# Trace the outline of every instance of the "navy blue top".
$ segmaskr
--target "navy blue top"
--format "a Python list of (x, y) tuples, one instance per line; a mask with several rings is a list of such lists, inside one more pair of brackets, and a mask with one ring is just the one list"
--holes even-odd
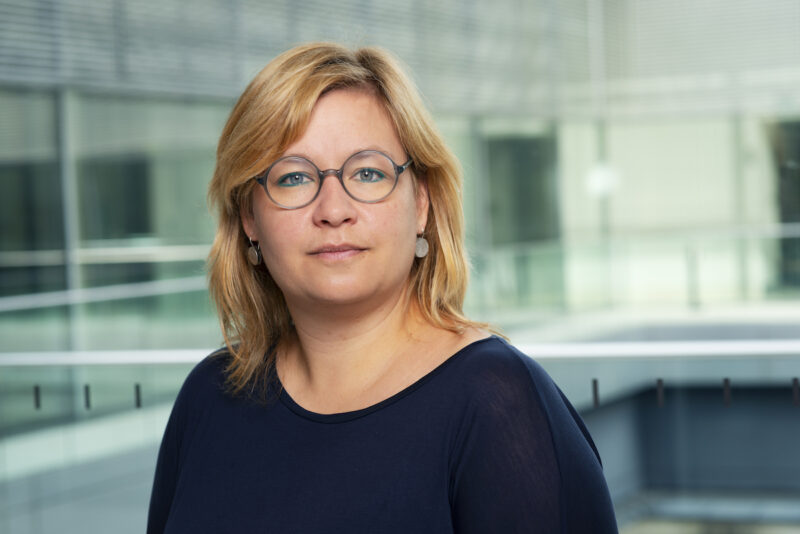
[(466, 346), (408, 388), (368, 408), (337, 414), (318, 414), (300, 407), (284, 389), (271, 404), (231, 395), (223, 391), (225, 354), (205, 358), (188, 376), (176, 400), (160, 447), (148, 519), (148, 533), (316, 533), (440, 533), (617, 533), (615, 518), (596, 447), (578, 414), (539, 364), (496, 336)]

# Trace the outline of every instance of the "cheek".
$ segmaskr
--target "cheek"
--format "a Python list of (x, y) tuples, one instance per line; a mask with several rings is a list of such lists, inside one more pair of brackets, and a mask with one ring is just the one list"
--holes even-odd
[(260, 243), (260, 247), (265, 261), (269, 267), (281, 262), (279, 261), (288, 257), (285, 252), (287, 247), (291, 242), (291, 239), (285, 239), (283, 234), (272, 229), (264, 229), (262, 241)]
[(263, 264), (276, 284), (284, 294), (293, 290), (290, 288), (297, 286), (297, 275), (303, 271), (300, 265), (296, 262), (296, 254), (291, 253), (294, 249), (289, 248), (294, 244), (296, 249), (296, 240), (287, 239), (281, 234), (271, 234), (270, 238), (264, 239), (260, 245), (263, 259)]
[(280, 282), (284, 277), (284, 273), (292, 269), (289, 260), (294, 256), (289, 252), (296, 248), (301, 241), (300, 225), (284, 217), (279, 218), (262, 214), (255, 217), (260, 239), (259, 244), (265, 265), (275, 280), (280, 286)]
[(380, 228), (379, 232), (385, 240), (390, 241), (397, 247), (406, 248), (406, 245), (413, 247), (413, 243), (416, 235), (416, 208), (414, 204), (409, 202), (399, 202), (387, 207), (371, 219), (370, 225), (374, 228)]
[(416, 206), (413, 202), (398, 203), (384, 219), (386, 225), (385, 236), (385, 240), (389, 242), (389, 247), (398, 262), (398, 267), (407, 263), (410, 270), (410, 262), (413, 262), (418, 224)]
[(264, 246), (269, 250), (261, 252), (267, 254), (271, 257), (280, 258), (285, 256), (290, 247), (296, 247), (300, 244), (302, 236), (302, 232), (298, 232), (290, 225), (285, 226), (268, 226), (264, 227)]

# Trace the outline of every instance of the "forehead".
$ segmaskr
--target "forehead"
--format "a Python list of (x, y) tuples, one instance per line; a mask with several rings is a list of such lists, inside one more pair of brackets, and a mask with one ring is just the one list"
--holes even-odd
[(313, 160), (321, 167), (334, 167), (340, 165), (347, 157), (360, 150), (372, 149), (383, 151), (396, 160), (405, 160), (405, 153), (393, 122), (382, 101), (372, 90), (360, 88), (344, 88), (331, 91), (322, 95), (317, 101), (313, 109), (306, 129), (298, 139), (287, 147), (283, 155), (301, 155)]

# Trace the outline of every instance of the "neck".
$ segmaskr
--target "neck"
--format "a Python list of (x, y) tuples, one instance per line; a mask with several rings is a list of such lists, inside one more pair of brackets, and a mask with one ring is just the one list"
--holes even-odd
[(295, 387), (307, 391), (311, 395), (344, 400), (356, 397), (367, 390), (386, 374), (402, 353), (404, 347), (409, 347), (420, 334), (430, 328), (422, 318), (414, 299), (409, 297), (406, 291), (402, 291), (391, 299), (386, 300), (379, 306), (370, 310), (342, 308), (325, 309), (318, 306), (306, 307), (290, 306), (297, 334), (280, 352), (279, 365), (284, 385), (288, 379)]

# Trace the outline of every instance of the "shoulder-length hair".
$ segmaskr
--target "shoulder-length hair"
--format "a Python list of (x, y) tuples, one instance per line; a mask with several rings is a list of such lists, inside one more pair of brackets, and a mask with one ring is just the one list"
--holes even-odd
[(249, 84), (235, 105), (220, 137), (214, 174), (209, 187), (208, 199), (218, 215), (218, 226), (209, 258), (209, 284), (230, 358), (227, 368), (227, 386), (234, 393), (265, 388), (274, 369), (276, 347), (293, 333), (293, 324), (283, 295), (263, 264), (253, 268), (246, 256), (250, 244), (241, 223), (241, 214), (251, 209), (251, 194), (255, 186), (253, 178), (263, 171), (303, 134), (317, 99), (326, 92), (340, 88), (366, 88), (374, 91), (385, 106), (395, 126), (401, 142), (411, 159), (415, 185), (421, 179), (427, 185), (430, 203), (425, 235), (429, 243), (429, 255), (415, 261), (410, 272), (409, 289), (425, 319), (437, 326), (457, 332), (475, 324), (464, 316), (462, 309), (468, 278), (468, 266), (463, 242), (462, 179), (460, 166), (438, 132), (416, 88), (394, 57), (382, 49), (370, 47), (353, 50), (332, 43), (310, 43), (288, 50), (271, 61)]

